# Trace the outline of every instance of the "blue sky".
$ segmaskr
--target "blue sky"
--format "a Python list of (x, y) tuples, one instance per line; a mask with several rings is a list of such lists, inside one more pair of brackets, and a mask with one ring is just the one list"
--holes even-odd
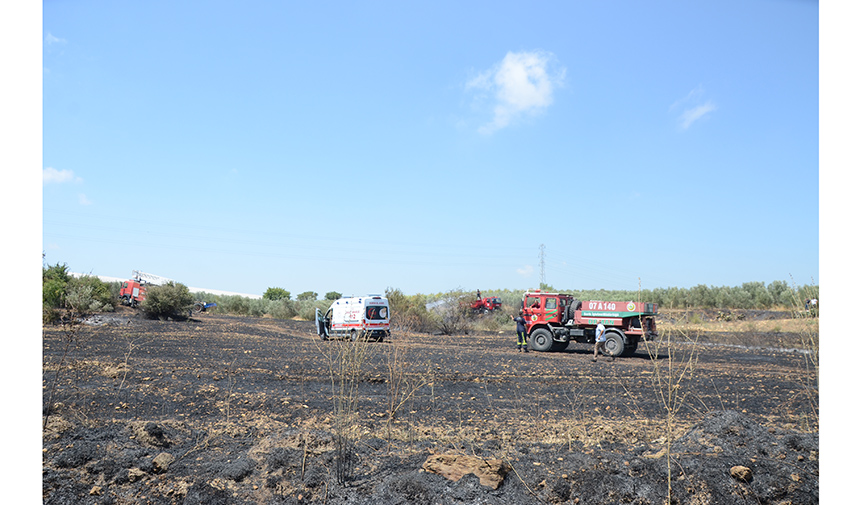
[[(42, 260), (105, 276), (128, 276), (134, 268), (174, 278), (189, 285), (257, 294), (274, 285), (293, 291), (364, 293), (396, 287), (413, 294), (463, 289), (528, 288), (539, 283), (539, 245), (544, 244), (546, 282), (563, 289), (659, 287), (738, 284), (750, 281), (820, 282), (822, 287), (822, 399), (823, 452), (851, 454), (843, 436), (853, 419), (842, 406), (855, 364), (845, 351), (843, 314), (851, 314), (858, 279), (854, 235), (857, 206), (858, 74), (855, 70), (857, 8), (853, 2), (778, 0), (711, 2), (352, 2), (138, 2), (47, 1), (4, 4), (0, 35), (4, 66), (1, 121), (5, 272), (15, 288), (0, 291), (14, 325), (7, 326), (18, 365), (4, 368), (7, 381), (30, 385), (10, 392), (32, 417), (41, 407), (40, 284)], [(822, 461), (822, 497), (844, 497), (847, 465), (832, 457)], [(39, 450), (32, 450), (27, 465), (16, 465), (23, 479), (38, 477)], [(35, 445), (41, 445), (40, 419), (19, 421)]]
[(192, 2), (139, 2), (45, 1), (42, 7), (42, 246), (47, 264), (66, 263), (72, 271), (124, 278), (136, 269), (172, 278), (190, 286), (257, 294), (275, 286), (290, 290), (363, 294), (397, 287), (408, 294), (480, 289), (538, 287), (542, 244), (546, 282), (560, 289), (623, 289), (736, 285), (751, 281), (819, 282), (819, 18), (817, 2), (763, 0), (718, 2)]

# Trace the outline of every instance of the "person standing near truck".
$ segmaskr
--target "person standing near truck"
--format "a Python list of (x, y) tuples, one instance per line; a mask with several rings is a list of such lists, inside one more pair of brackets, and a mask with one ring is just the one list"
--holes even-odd
[[(606, 352), (605, 343), (606, 342), (605, 327), (602, 322), (599, 322), (595, 329), (595, 341), (593, 362), (597, 362), (598, 352), (601, 351)], [(614, 356), (611, 356), (611, 360), (614, 360)]]
[(510, 316), (513, 321), (516, 322), (517, 342), (517, 348), (518, 352), (524, 352), (528, 353), (527, 339), (526, 334), (526, 322), (523, 316), (523, 312), (524, 311), (520, 310), (518, 315), (515, 319), (513, 315)]

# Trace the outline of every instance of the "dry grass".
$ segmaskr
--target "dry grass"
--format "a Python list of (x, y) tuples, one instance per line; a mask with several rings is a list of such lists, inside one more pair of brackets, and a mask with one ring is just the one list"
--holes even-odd
[(749, 331), (762, 332), (772, 332), (776, 328), (782, 332), (806, 332), (811, 331), (818, 332), (818, 318), (795, 318), (791, 311), (779, 311), (779, 318), (757, 320), (748, 318), (730, 321), (718, 320), (700, 311), (694, 310), (672, 309), (661, 309), (658, 329), (665, 328), (673, 328), (678, 331), (697, 332), (745, 332)]
[[(661, 310), (658, 323), (658, 332), (670, 331), (679, 334), (701, 336), (703, 342), (801, 349), (817, 348), (819, 329), (819, 318), (797, 317), (798, 313), (787, 310), (771, 311), (764, 317), (749, 316), (732, 320), (722, 320), (717, 315), (717, 311), (685, 310)], [(734, 311), (730, 313), (726, 311), (729, 317), (746, 315), (745, 311)]]

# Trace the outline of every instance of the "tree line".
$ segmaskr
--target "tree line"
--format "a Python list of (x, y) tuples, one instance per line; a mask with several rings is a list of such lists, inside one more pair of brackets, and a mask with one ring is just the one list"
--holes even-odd
[[(746, 282), (739, 286), (709, 286), (702, 284), (689, 288), (674, 287), (637, 290), (561, 290), (545, 284), (541, 286), (543, 291), (567, 293), (580, 300), (638, 301), (655, 303), (664, 309), (800, 309), (808, 299), (819, 299), (819, 286), (815, 284), (797, 286), (784, 281), (774, 281), (769, 284), (762, 282)], [(217, 303), (210, 311), (217, 313), (262, 317), (313, 319), (317, 308), (324, 312), (342, 294), (331, 290), (319, 301), (317, 292), (309, 291), (298, 294), (294, 300), (290, 292), (280, 287), (269, 287), (260, 300), (234, 295), (217, 295), (209, 293), (190, 293), (182, 283), (170, 283), (164, 286), (150, 286), (142, 308), (147, 315), (154, 318), (186, 316), (195, 302)], [(477, 296), (477, 292), (457, 288), (443, 293), (406, 295), (400, 289), (388, 287), (385, 292), (391, 306), (393, 323), (419, 330), (439, 329), (443, 331), (457, 328), (468, 315), (463, 306)], [(104, 282), (93, 276), (72, 277), (67, 266), (59, 264), (43, 267), (43, 322), (56, 322), (69, 300), (87, 300), (89, 311), (98, 312), (112, 311), (118, 305), (120, 282)], [(482, 291), (484, 297), (497, 296), (502, 300), (504, 314), (514, 313), (521, 305), (522, 295), (527, 290), (489, 289)]]
[[(674, 287), (636, 290), (596, 290), (558, 289), (546, 284), (541, 285), (541, 291), (568, 294), (579, 300), (624, 301), (638, 301), (656, 303), (660, 308), (675, 309), (703, 309), (707, 308), (726, 309), (789, 309), (801, 307), (806, 299), (819, 298), (819, 286), (815, 284), (796, 286), (784, 281), (774, 281), (769, 284), (762, 282), (746, 282), (739, 286), (709, 286), (702, 284), (689, 288)], [(527, 290), (492, 289), (481, 291), (484, 297), (499, 296), (505, 306), (520, 306), (523, 293)], [(445, 296), (444, 292), (434, 295), (428, 295), (427, 300), (433, 300)]]

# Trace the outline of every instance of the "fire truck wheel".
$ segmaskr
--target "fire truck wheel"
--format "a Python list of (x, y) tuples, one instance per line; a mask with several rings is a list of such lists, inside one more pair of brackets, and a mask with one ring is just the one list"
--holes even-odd
[(554, 352), (560, 352), (566, 350), (569, 344), (569, 342), (554, 342), (551, 350)]
[(553, 344), (552, 334), (544, 328), (541, 328), (534, 331), (531, 335), (529, 345), (534, 351), (545, 352), (550, 350)]
[(606, 340), (604, 348), (605, 350), (604, 354), (611, 356), (620, 356), (624, 351), (624, 341), (622, 337), (618, 333), (612, 332), (607, 332), (606, 336)]
[(628, 357), (634, 355), (638, 347), (638, 342), (635, 343), (631, 345), (625, 346), (622, 356)]

